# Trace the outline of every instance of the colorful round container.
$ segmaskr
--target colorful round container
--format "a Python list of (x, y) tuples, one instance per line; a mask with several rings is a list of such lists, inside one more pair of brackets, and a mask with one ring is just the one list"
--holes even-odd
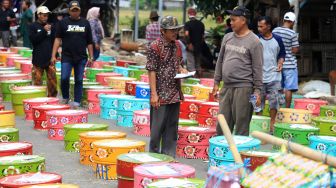
[(314, 117), (312, 120), (312, 124), (320, 129), (319, 135), (324, 136), (336, 136), (336, 118), (328, 117)]
[(29, 60), (20, 60), (22, 59), (18, 60), (16, 60), (18, 59), (14, 60), (15, 67), (18, 69), (21, 69), (21, 64), (24, 63), (31, 63), (31, 60), (27, 59)]
[[(193, 95), (193, 86), (195, 85), (183, 83), (181, 87), (183, 94), (189, 95)], [(196, 99), (196, 96), (195, 97)]]
[(146, 74), (147, 74), (147, 70), (130, 70), (129, 73), (129, 77), (136, 78), (136, 80), (140, 80), (141, 79), (141, 75)]
[(6, 156), (19, 155), (32, 155), (32, 149), (33, 145), (31, 143), (25, 142), (1, 142), (0, 145), (0, 157)]
[(18, 73), (14, 74), (0, 74), (0, 81), (15, 80), (28, 80), (29, 78), (28, 74), (21, 73)]
[(306, 145), (310, 144), (309, 143), (309, 137), (314, 135), (318, 135), (319, 133), (319, 128), (310, 125), (302, 124), (292, 124), (280, 123), (276, 123), (274, 126), (274, 136), (287, 140), (301, 144)]
[(140, 81), (144, 82), (149, 83), (149, 79), (148, 75), (145, 74), (140, 76)]
[(133, 127), (133, 112), (131, 111), (118, 111), (117, 109), (117, 124), (116, 124), (117, 126), (126, 127)]
[(97, 60), (100, 61), (108, 62), (112, 62), (116, 61), (115, 57), (106, 55), (105, 54), (101, 54)]
[(144, 188), (150, 183), (151, 183), (156, 180), (172, 178), (194, 178), (195, 176), (195, 169), (192, 167), (184, 164), (178, 163), (156, 163), (152, 164), (146, 164), (140, 165), (134, 168), (134, 188)]
[(1, 111), (0, 112), (0, 128), (6, 128), (15, 127), (16, 123), (15, 118), (15, 112), (11, 110), (3, 110)]
[(148, 83), (144, 82), (134, 81), (130, 81), (132, 82), (126, 82), (125, 90), (126, 94), (135, 96), (136, 94), (136, 89), (137, 85), (148, 85)]
[[(137, 70), (135, 69), (128, 68), (124, 67), (116, 66), (114, 68), (114, 72), (121, 74), (125, 77), (130, 77), (129, 74), (130, 71), (133, 70)], [(134, 78), (135, 80), (137, 79), (135, 78)]]
[(135, 78), (125, 77), (108, 77), (107, 76), (106, 81), (109, 84), (107, 85), (113, 88), (113, 89), (117, 89), (121, 90), (124, 95), (125, 92), (126, 82), (133, 81), (137, 80)]
[(150, 86), (148, 85), (137, 85), (136, 88), (136, 98), (149, 99), (150, 97)]
[(1, 91), (3, 94), (3, 101), (8, 102), (12, 101), (11, 100), (11, 91), (13, 87), (18, 86), (24, 86), (31, 85), (32, 81), (30, 80), (5, 80), (0, 82), (1, 86)]
[(212, 92), (212, 88), (210, 87), (208, 87), (200, 85), (193, 85), (192, 88), (192, 95), (193, 95), (197, 98), (195, 99), (201, 100), (205, 100), (209, 99), (210, 93)]
[(59, 100), (58, 98), (50, 97), (39, 97), (41, 98), (37, 98), (27, 99), (23, 100), (24, 109), (26, 116), (25, 115), (25, 120), (33, 120), (33, 112), (32, 108), (36, 106), (48, 104), (53, 105), (58, 104)]
[(0, 131), (0, 142), (18, 142), (19, 140), (19, 130), (16, 128), (1, 128)]
[(137, 65), (137, 63), (132, 61), (122, 60), (117, 60), (116, 63), (117, 66), (124, 67), (128, 67), (130, 65)]
[(203, 101), (190, 99), (186, 99), (180, 103), (180, 111), (183, 112), (191, 112), (198, 113), (200, 105), (204, 102)]
[(188, 78), (184, 80), (184, 83), (194, 85), (200, 84), (200, 79), (196, 78)]
[(150, 136), (150, 110), (148, 109), (145, 110), (135, 111), (134, 112), (133, 118), (134, 134), (142, 136)]
[(269, 133), (270, 131), (270, 121), (271, 121), (270, 117), (263, 116), (253, 115), (250, 124), (250, 133), (252, 133), (254, 131), (260, 131), (265, 133)]
[(186, 119), (196, 121), (198, 116), (198, 114), (194, 112), (182, 112), (184, 111), (180, 112), (179, 117), (181, 119)]
[(323, 100), (313, 99), (295, 99), (294, 102), (294, 108), (297, 109), (302, 109), (312, 111), (313, 115), (318, 116), (320, 113), (320, 106), (323, 106), (328, 104), (328, 102)]
[(20, 60), (30, 60), (27, 58), (23, 57), (19, 55), (12, 55), (7, 57), (7, 61), (6, 63), (7, 67), (11, 67), (15, 68), (15, 61)]
[(317, 150), (332, 156), (336, 157), (336, 147), (335, 149), (336, 143), (336, 137), (332, 136), (313, 136), (309, 137), (309, 147), (313, 149)]
[(117, 111), (123, 111), (132, 112), (136, 110), (150, 109), (150, 104), (148, 99), (131, 98), (127, 98), (123, 97), (124, 98), (118, 98), (118, 102)]
[(32, 172), (41, 172), (45, 171), (45, 158), (37, 155), (18, 155), (14, 156), (10, 156), (0, 157), (0, 177), (4, 177), (6, 176), (22, 174)]
[(330, 105), (324, 105), (326, 106), (321, 106), (320, 109), (320, 116), (325, 117), (335, 117), (336, 115), (336, 106)]
[(265, 163), (268, 159), (270, 157), (272, 157), (280, 154), (282, 154), (277, 151), (269, 150), (258, 150), (254, 151), (244, 151), (240, 152), (242, 159), (246, 164), (248, 169), (249, 169), (252, 171), (253, 171), (258, 167)]
[(215, 86), (214, 85), (214, 79), (212, 78), (200, 78), (200, 84), (204, 86), (211, 87)]
[(216, 119), (219, 109), (219, 103), (217, 102), (203, 102), (205, 103), (200, 103), (199, 107), (199, 111), (197, 112), (201, 115), (204, 115), (208, 117), (215, 117)]
[(36, 185), (54, 183), (62, 183), (62, 176), (54, 173), (43, 172), (39, 172), (37, 173), (29, 173), (17, 175), (14, 175), (2, 178), (1, 180), (0, 178), (0, 186), (2, 186), (4, 188), (15, 188), (27, 186), (32, 185)]
[(128, 100), (136, 98), (134, 96), (124, 95), (107, 95), (101, 94), (103, 95), (99, 95), (100, 105), (101, 107), (108, 108), (115, 108), (115, 110), (118, 106), (120, 98), (121, 99), (123, 99), (127, 101)]
[(87, 90), (87, 92), (88, 100), (92, 102), (99, 102), (99, 95), (103, 94), (106, 95), (120, 95), (121, 93), (121, 91), (120, 90), (112, 89), (89, 89), (91, 90)]
[(30, 48), (24, 47), (10, 47), (10, 52), (17, 54), (18, 54), (20, 50), (26, 50), (24, 49), (28, 50)]
[(22, 116), (20, 115), (25, 115), (24, 110), (23, 104), (23, 100), (28, 99), (42, 97), (46, 97), (46, 91), (44, 90), (14, 90), (11, 92), (12, 96), (12, 102), (13, 108), (15, 111), (16, 115)]
[(311, 122), (312, 112), (308, 111), (309, 110), (296, 109), (284, 108), (280, 108), (277, 113), (276, 121), (280, 123), (284, 123), (299, 124), (310, 124)]
[(196, 188), (203, 188), (206, 186), (205, 181), (205, 180), (198, 179), (194, 179), (188, 178), (182, 179), (170, 178), (168, 179), (161, 180), (154, 182), (153, 182), (147, 185), (147, 188), (160, 188), (165, 187), (184, 188), (189, 187)]
[(96, 82), (97, 82), (104, 86), (107, 86), (108, 84), (106, 80), (107, 77), (122, 77), (123, 75), (113, 72), (105, 72), (103, 73), (97, 73), (96, 76)]
[(196, 118), (197, 122), (198, 122), (200, 127), (215, 128), (216, 128), (217, 124), (217, 117), (211, 117), (203, 115), (197, 115)]
[(112, 70), (105, 69), (101, 68), (87, 68), (86, 71), (86, 78), (87, 78), (91, 81), (96, 81), (96, 75), (99, 73), (112, 72)]
[(57, 104), (59, 105), (44, 105), (36, 106), (32, 108), (33, 111), (34, 129), (39, 130), (48, 130), (46, 113), (49, 111), (58, 110), (66, 110), (70, 109), (70, 106), (68, 105), (63, 105)]
[(112, 108), (100, 107), (100, 117), (103, 119), (107, 119), (107, 120), (111, 119), (113, 120), (117, 120), (117, 112), (115, 108)]
[(56, 183), (58, 184), (43, 184), (39, 185), (25, 186), (21, 188), (79, 188), (79, 186), (72, 184), (60, 184)]
[(198, 122), (193, 120), (185, 119), (181, 119), (180, 117), (178, 124), (180, 126), (188, 126), (186, 127), (192, 126), (196, 126), (197, 127), (198, 126)]
[(31, 74), (32, 72), (33, 64), (30, 62), (23, 62), (20, 64), (20, 68), (22, 73)]

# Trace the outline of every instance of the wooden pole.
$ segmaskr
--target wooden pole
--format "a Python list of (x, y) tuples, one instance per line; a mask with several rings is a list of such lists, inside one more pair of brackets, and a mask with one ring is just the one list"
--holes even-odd
[(308, 158), (312, 160), (321, 162), (325, 163), (330, 166), (335, 167), (336, 167), (336, 158), (332, 156), (324, 154), (324, 153), (311, 149), (302, 145), (287, 141), (270, 135), (262, 132), (256, 131), (252, 131), (252, 136), (270, 144), (279, 146), (284, 145), (288, 146), (288, 149), (292, 152), (301, 156)]

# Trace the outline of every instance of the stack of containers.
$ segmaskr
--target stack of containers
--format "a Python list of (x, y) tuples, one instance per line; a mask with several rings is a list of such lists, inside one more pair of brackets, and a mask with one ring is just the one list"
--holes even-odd
[(113, 89), (117, 89), (121, 91), (122, 94), (125, 94), (126, 82), (133, 81), (137, 80), (135, 78), (125, 77), (108, 77), (107, 76), (106, 81), (109, 84), (107, 85), (113, 88)]
[(148, 85), (148, 83), (144, 82), (134, 81), (130, 81), (132, 82), (126, 82), (125, 91), (127, 95), (137, 96), (136, 95), (136, 86), (141, 85)]
[(136, 88), (136, 98), (146, 99), (150, 99), (150, 86), (148, 85), (137, 85)]
[(17, 175), (14, 175), (6, 177), (0, 179), (0, 186), (4, 188), (24, 187), (34, 185), (33, 188), (37, 185), (55, 183), (62, 183), (62, 176), (54, 173), (40, 172), (36, 173), (29, 173)]
[(134, 186), (134, 171), (133, 169), (137, 166), (144, 164), (153, 163), (170, 162), (174, 162), (174, 158), (170, 157), (171, 156), (161, 154), (153, 153), (144, 153), (140, 152), (138, 153), (131, 153), (119, 155), (117, 159), (117, 170), (116, 168), (118, 179), (118, 188), (129, 188)]
[(108, 125), (104, 124), (68, 124), (64, 126), (64, 146), (66, 151), (73, 152), (79, 152), (80, 147), (79, 140), (79, 134), (84, 132), (93, 131), (103, 131), (108, 129)]
[(1, 142), (0, 145), (0, 157), (6, 156), (19, 155), (32, 155), (32, 149), (33, 145), (31, 143), (25, 142)]
[(68, 105), (41, 105), (39, 106), (33, 107), (33, 111), (34, 129), (39, 130), (48, 130), (47, 124), (47, 120), (46, 113), (47, 111), (58, 110), (66, 110), (70, 109), (70, 106)]
[(133, 140), (127, 139), (114, 139), (110, 140), (102, 140), (93, 142), (93, 162), (97, 164), (93, 166), (93, 170), (98, 178), (108, 180), (116, 180), (117, 178), (116, 165), (117, 167), (117, 157), (122, 154), (129, 153), (140, 152), (144, 152), (146, 143), (142, 141)]
[(108, 84), (106, 80), (107, 77), (122, 77), (122, 75), (117, 73), (111, 72), (107, 73), (97, 73), (96, 76), (96, 82), (97, 82), (104, 86), (108, 86)]
[(219, 109), (219, 103), (217, 102), (205, 102), (199, 104), (199, 108), (197, 116), (197, 120), (200, 126), (205, 127), (216, 128), (217, 122), (217, 117)]
[(195, 172), (196, 170), (192, 167), (184, 164), (178, 163), (148, 163), (150, 164), (145, 164), (137, 166), (134, 169), (134, 188), (146, 188), (148, 184), (153, 182), (154, 181), (162, 179), (177, 178), (194, 178), (195, 176)]
[(134, 130), (134, 134), (142, 136), (146, 136), (149, 137), (150, 135), (150, 110), (148, 109), (144, 109), (146, 110), (134, 111), (133, 122)]
[(88, 101), (88, 110), (90, 114), (100, 114), (100, 106), (99, 95), (103, 94), (106, 95), (120, 95), (121, 93), (121, 91), (120, 90), (112, 89), (90, 89), (87, 91)]
[[(209, 166), (225, 166), (234, 163), (234, 159), (231, 151), (227, 142), (227, 141), (224, 136), (218, 136), (211, 138), (209, 141), (210, 144), (209, 149)], [(235, 143), (237, 146), (238, 151), (255, 150), (260, 148), (261, 141), (257, 139), (251, 137), (243, 136), (234, 136), (233, 138)]]
[(323, 100), (313, 99), (295, 99), (294, 102), (294, 108), (297, 109), (302, 109), (311, 111), (314, 116), (318, 116), (320, 113), (320, 107), (328, 104), (328, 102)]
[(19, 140), (19, 130), (16, 128), (1, 128), (0, 131), (0, 142), (18, 142)]
[(22, 174), (32, 172), (41, 172), (45, 171), (45, 158), (37, 155), (19, 155), (15, 156), (10, 156), (0, 157), (0, 177), (4, 177), (6, 176)]
[(134, 98), (134, 96), (122, 95), (107, 95), (101, 94), (103, 95), (99, 95), (100, 107), (101, 108), (100, 117), (104, 119), (110, 119), (117, 120), (117, 115), (118, 99), (123, 98), (130, 99)]
[(90, 131), (88, 132), (84, 132), (79, 134), (80, 150), (79, 148), (80, 158), (80, 163), (84, 165), (93, 165), (93, 161), (92, 156), (93, 156), (92, 152), (93, 147), (92, 143), (95, 141), (109, 139), (119, 139), (126, 138), (126, 133), (113, 131)]
[(25, 115), (25, 120), (33, 120), (33, 107), (34, 107), (47, 104), (54, 105), (58, 104), (59, 100), (58, 98), (50, 97), (41, 97), (37, 98), (27, 99), (23, 100), (24, 109), (26, 116)]
[(87, 123), (88, 121), (88, 111), (82, 110), (54, 110), (52, 111), (48, 111), (46, 114), (47, 123), (48, 131), (48, 138), (52, 140), (64, 140), (64, 125), (69, 124), (74, 124)]
[(11, 102), (11, 91), (13, 87), (18, 86), (25, 86), (33, 84), (31, 80), (4, 80), (0, 82), (1, 86), (1, 91), (3, 95), (3, 101), (7, 102)]
[(120, 98), (118, 99), (117, 110), (117, 126), (128, 127), (133, 127), (133, 122), (132, 124), (133, 116), (133, 112), (137, 110), (141, 110), (148, 109), (150, 108), (149, 99), (145, 99), (133, 98), (133, 96), (129, 96), (128, 98)]
[(204, 102), (199, 100), (186, 99), (180, 103), (180, 118), (185, 119), (195, 120), (197, 119), (197, 115), (199, 110), (199, 106)]
[(1, 111), (0, 112), (0, 128), (6, 128), (15, 127), (16, 123), (15, 122), (15, 112), (11, 110), (3, 110)]

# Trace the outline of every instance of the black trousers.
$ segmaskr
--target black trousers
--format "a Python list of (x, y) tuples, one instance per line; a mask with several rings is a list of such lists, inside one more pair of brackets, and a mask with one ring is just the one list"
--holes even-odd
[(152, 107), (150, 109), (150, 128), (151, 132), (150, 137), (150, 144), (149, 148), (150, 152), (165, 154), (170, 156), (175, 157), (176, 151), (177, 134), (178, 130), (178, 124), (180, 108), (180, 103), (175, 103), (171, 104), (163, 105), (156, 109)]

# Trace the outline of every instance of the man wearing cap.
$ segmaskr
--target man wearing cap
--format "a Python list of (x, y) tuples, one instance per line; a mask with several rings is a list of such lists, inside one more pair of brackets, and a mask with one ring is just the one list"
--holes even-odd
[[(61, 87), (63, 99), (63, 103), (69, 103), (69, 81), (71, 74), (72, 68), (74, 68), (75, 85), (74, 90), (74, 102), (70, 103), (73, 108), (79, 108), (82, 97), (83, 83), (84, 70), (87, 63), (91, 65), (93, 58), (93, 43), (91, 29), (89, 22), (85, 19), (80, 17), (81, 10), (80, 5), (78, 1), (71, 1), (69, 4), (69, 15), (71, 16), (65, 18), (58, 23), (56, 29), (56, 37), (53, 48), (52, 56), (52, 60), (53, 64), (56, 60), (56, 54), (60, 44), (62, 44), (61, 77)], [(86, 51), (88, 48), (89, 56), (89, 60)]]
[(273, 33), (280, 36), (282, 39), (285, 47), (286, 53), (285, 60), (283, 65), (282, 76), (282, 86), (284, 90), (285, 94), (286, 104), (286, 108), (290, 108), (290, 106), (292, 98), (292, 92), (294, 92), (298, 90), (298, 79), (297, 60), (295, 56), (299, 51), (299, 47), (298, 36), (296, 32), (293, 29), (294, 24), (296, 20), (296, 15), (292, 12), (287, 12), (284, 16), (283, 26), (282, 27), (278, 27), (273, 30)]
[(177, 36), (179, 29), (184, 26), (178, 25), (177, 19), (172, 16), (167, 16), (161, 19), (160, 27), (161, 37), (151, 43), (148, 50), (146, 68), (148, 71), (151, 94), (150, 101), (151, 105), (150, 112), (150, 128), (151, 130), (149, 152), (162, 153), (175, 157), (178, 126), (180, 107), (180, 101), (183, 100), (183, 95), (181, 89), (181, 81), (173, 78), (179, 73), (184, 73), (188, 72), (181, 66), (183, 65), (181, 46), (177, 40)]
[[(230, 14), (231, 25), (233, 32), (226, 34), (224, 37), (219, 55), (216, 65), (215, 75), (214, 77), (215, 83), (212, 94), (217, 95), (220, 82), (223, 81), (224, 85), (219, 94), (219, 113), (224, 115), (231, 131), (231, 133), (235, 127), (237, 135), (249, 135), (249, 126), (252, 116), (253, 108), (249, 100), (251, 95), (254, 94), (256, 98), (256, 105), (260, 107), (260, 93), (263, 86), (262, 80), (263, 76), (263, 48), (259, 39), (248, 27), (250, 11), (242, 6), (240, 6), (226, 12)], [(217, 134), (222, 135), (223, 133), (219, 126), (217, 126)]]
[(55, 65), (50, 62), (52, 52), (52, 48), (55, 36), (54, 28), (47, 22), (48, 18), (50, 12), (48, 8), (44, 6), (37, 7), (37, 12), (38, 20), (30, 25), (29, 32), (29, 38), (32, 44), (33, 49), (32, 56), (33, 72), (32, 70), (33, 78), (33, 85), (42, 85), (42, 77), (45, 71), (47, 76), (48, 97), (57, 97), (57, 86)]
[(160, 38), (160, 26), (158, 21), (159, 17), (157, 11), (151, 11), (150, 14), (149, 18), (150, 20), (150, 24), (146, 26), (146, 39), (148, 43), (149, 44), (155, 40), (159, 38)]
[(188, 12), (189, 21), (185, 23), (185, 27), (184, 28), (185, 32), (185, 36), (187, 44), (187, 48), (189, 52), (193, 54), (193, 58), (189, 59), (187, 63), (187, 67), (188, 71), (196, 71), (196, 77), (201, 77), (202, 75), (201, 67), (202, 61), (202, 44), (204, 41), (204, 36), (205, 28), (204, 24), (200, 21), (196, 19), (196, 15), (197, 13), (195, 9), (194, 8), (190, 8), (189, 7)]

